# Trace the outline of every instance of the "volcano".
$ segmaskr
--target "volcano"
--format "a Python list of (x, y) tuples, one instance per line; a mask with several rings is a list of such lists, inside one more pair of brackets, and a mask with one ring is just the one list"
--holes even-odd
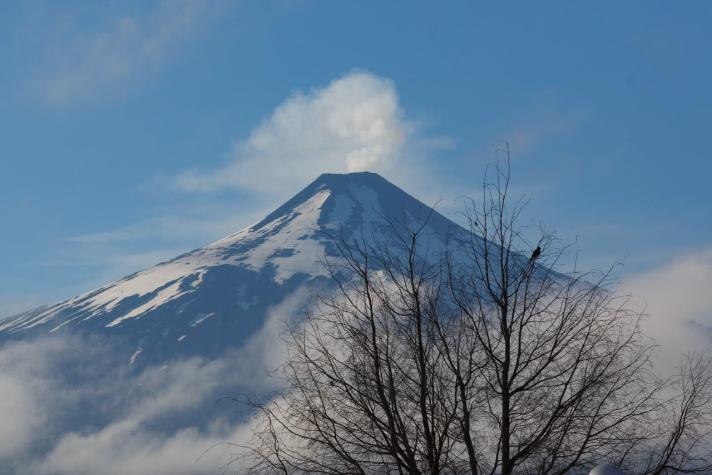
[(143, 366), (190, 356), (215, 357), (232, 347), (238, 347), (263, 326), (269, 310), (300, 290), (314, 291), (328, 284), (330, 280), (322, 263), (325, 257), (334, 256), (333, 235), (348, 239), (365, 233), (385, 238), (391, 222), (423, 222), (426, 218), (430, 234), (445, 242), (446, 235), (458, 226), (377, 174), (363, 172), (344, 174), (324, 174), (261, 221), (225, 238), (65, 301), (31, 310), (0, 322), (0, 340), (68, 332), (98, 334), (117, 338), (126, 350), (125, 361), (130, 365)]

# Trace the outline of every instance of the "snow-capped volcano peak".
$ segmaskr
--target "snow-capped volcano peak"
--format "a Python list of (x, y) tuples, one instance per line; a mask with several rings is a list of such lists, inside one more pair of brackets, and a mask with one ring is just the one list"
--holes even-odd
[(431, 213), (429, 224), (438, 234), (455, 225), (377, 174), (363, 172), (346, 174), (324, 174), (259, 222), (223, 239), (64, 302), (30, 311), (0, 323), (0, 336), (75, 330), (123, 335), (135, 350), (131, 362), (139, 358), (165, 359), (175, 353), (215, 353), (246, 338), (264, 321), (267, 310), (301, 287), (316, 285), (326, 277), (320, 264), (329, 244), (329, 234), (339, 233), (347, 235), (366, 228), (375, 233), (390, 220), (420, 220)]
[(305, 214), (314, 219), (311, 225), (315, 228), (333, 228), (352, 227), (375, 222), (381, 222), (386, 218), (400, 218), (404, 212), (410, 214), (428, 211), (428, 207), (377, 174), (369, 172), (359, 172), (344, 174), (323, 174), (287, 202), (259, 222), (233, 235), (219, 241), (215, 245), (222, 244), (239, 235), (259, 231), (267, 227), (272, 227), (289, 220), (299, 214)]
[[(345, 174), (323, 174), (299, 193), (259, 222), (193, 253), (203, 256), (209, 255), (228, 262), (241, 264), (256, 270), (272, 265), (275, 269), (277, 282), (281, 282), (300, 272), (319, 276), (319, 256), (324, 255), (324, 246), (330, 235), (341, 233), (348, 235), (365, 228), (373, 230), (386, 224), (389, 219), (399, 220), (406, 219), (419, 220), (432, 210), (377, 174), (368, 172)], [(450, 227), (452, 223), (437, 214), (431, 222), (432, 226), (438, 228)]]

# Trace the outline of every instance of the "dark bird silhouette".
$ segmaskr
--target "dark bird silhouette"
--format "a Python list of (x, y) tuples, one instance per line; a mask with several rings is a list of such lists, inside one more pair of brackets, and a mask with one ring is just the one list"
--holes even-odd
[(541, 253), (541, 249), (540, 246), (537, 246), (532, 253), (531, 258), (530, 256), (529, 262), (532, 263), (539, 257)]

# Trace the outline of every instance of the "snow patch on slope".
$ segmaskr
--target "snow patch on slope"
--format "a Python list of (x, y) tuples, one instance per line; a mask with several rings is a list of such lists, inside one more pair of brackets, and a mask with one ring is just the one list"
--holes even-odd
[[(41, 329), (47, 324), (47, 330), (53, 332), (87, 323), (85, 327), (94, 330), (99, 327), (113, 329), (132, 321), (148, 318), (153, 314), (180, 317), (182, 322), (188, 321), (202, 310), (206, 313), (215, 311), (213, 304), (199, 309), (201, 303), (221, 299), (210, 293), (220, 288), (226, 300), (238, 310), (247, 312), (264, 303), (263, 287), (254, 287), (255, 278), (263, 285), (272, 283), (282, 286), (296, 274), (311, 279), (328, 275), (321, 263), (330, 240), (329, 234), (343, 233), (346, 240), (365, 228), (377, 234), (388, 232), (388, 220), (395, 220), (416, 223), (422, 221), (429, 208), (377, 175), (368, 173), (356, 173), (345, 175), (324, 174), (262, 221), (218, 241), (64, 302), (31, 311), (0, 323), (0, 332), (14, 333), (33, 328)], [(445, 229), (454, 223), (439, 215), (433, 222), (432, 233), (439, 245)], [(244, 281), (239, 278), (234, 282), (221, 282), (225, 275), (246, 276)], [(159, 330), (148, 324), (141, 332), (157, 335)], [(225, 269), (225, 265), (242, 271)], [(166, 305), (180, 299), (175, 306)]]
[[(129, 299), (138, 300), (146, 299), (126, 312), (117, 316), (105, 325), (109, 328), (118, 326), (130, 319), (138, 318), (167, 303), (198, 290), (209, 267), (224, 265), (244, 266), (259, 272), (269, 265), (275, 272), (274, 279), (279, 285), (297, 273), (320, 274), (317, 258), (323, 254), (324, 248), (315, 235), (322, 206), (331, 194), (328, 190), (322, 190), (290, 212), (257, 229), (253, 226), (201, 249), (197, 250), (110, 284), (48, 308), (41, 313), (3, 322), (0, 326), (0, 331), (7, 330), (28, 329), (47, 323), (63, 310), (71, 310), (72, 315), (80, 313), (82, 320), (89, 320), (109, 313), (118, 308)], [(243, 288), (240, 305), (244, 310), (255, 303), (255, 297), (248, 298)], [(70, 316), (51, 329), (55, 332), (78, 318)], [(233, 248), (240, 251), (231, 252)]]
[(208, 250), (235, 247), (252, 240), (260, 243), (243, 253), (236, 256), (235, 260), (257, 271), (262, 270), (267, 264), (275, 267), (275, 281), (280, 284), (297, 273), (316, 275), (321, 274), (317, 260), (323, 253), (324, 247), (315, 234), (319, 232), (318, 223), (322, 207), (331, 194), (329, 190), (322, 190), (297, 207), (291, 212), (262, 226), (258, 230), (254, 227), (208, 246)]

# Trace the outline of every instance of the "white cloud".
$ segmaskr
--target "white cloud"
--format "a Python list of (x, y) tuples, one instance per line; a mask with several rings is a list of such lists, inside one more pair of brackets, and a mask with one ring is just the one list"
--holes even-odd
[(124, 90), (156, 72), (170, 60), (176, 57), (182, 46), (212, 17), (219, 11), (217, 0), (162, 0), (150, 13), (143, 15), (127, 15), (112, 19), (103, 31), (88, 33), (65, 27), (61, 28), (63, 33), (55, 43), (48, 46), (49, 56), (35, 76), (32, 85), (50, 103), (65, 104), (84, 99), (93, 98), (120, 90)]
[(680, 321), (695, 320), (708, 324), (712, 324), (712, 294), (709, 290), (712, 279), (712, 248), (680, 256), (661, 266), (632, 278), (628, 285), (644, 296), (651, 309)]
[(279, 195), (287, 191), (293, 193), (320, 174), (326, 172), (349, 172), (369, 170), (386, 174), (397, 169), (399, 174), (407, 176), (409, 167), (417, 167), (417, 151), (413, 149), (416, 129), (414, 124), (406, 119), (400, 105), (394, 84), (389, 80), (364, 72), (355, 72), (338, 78), (325, 87), (305, 93), (297, 92), (276, 108), (274, 112), (245, 139), (234, 144), (229, 161), (222, 167), (209, 171), (188, 171), (178, 176), (174, 184), (181, 190), (194, 191), (209, 191), (232, 188)]
[(47, 415), (37, 400), (37, 395), (42, 393), (46, 388), (43, 380), (34, 378), (28, 379), (21, 379), (15, 374), (0, 374), (0, 419), (2, 423), (0, 430), (0, 461), (23, 452), (32, 442), (35, 434), (40, 431), (46, 419)]
[(663, 362), (669, 367), (678, 363), (680, 354), (689, 351), (709, 351), (712, 334), (712, 294), (709, 290), (712, 282), (712, 248), (682, 255), (662, 265), (645, 272), (631, 276), (623, 282), (623, 289), (632, 295), (634, 304), (641, 308), (645, 307), (649, 317), (644, 326), (645, 331), (661, 345)]
[(123, 388), (115, 387), (129, 401), (124, 401), (119, 405), (123, 410), (108, 424), (95, 431), (70, 432), (62, 436), (48, 455), (32, 462), (32, 472), (40, 474), (92, 474), (96, 473), (117, 474), (185, 474), (218, 473), (219, 463), (214, 457), (201, 458), (202, 453), (214, 445), (222, 442), (232, 433), (219, 423), (204, 430), (191, 426), (184, 427), (169, 433), (149, 428), (153, 421), (195, 411), (203, 405), (212, 403), (220, 387), (227, 387), (226, 380), (234, 381), (229, 360), (203, 361), (199, 359), (176, 362), (164, 368), (151, 367), (134, 379), (122, 381)]
[(244, 442), (250, 435), (247, 423), (236, 419), (236, 415), (245, 415), (245, 407), (234, 402), (216, 403), (219, 398), (239, 391), (249, 394), (266, 394), (278, 388), (279, 380), (267, 376), (268, 372), (281, 363), (286, 353), (279, 335), (286, 320), (293, 318), (309, 294), (305, 292), (295, 294), (270, 310), (264, 325), (243, 347), (214, 360), (194, 358), (173, 361), (163, 366), (152, 366), (134, 374), (125, 364), (125, 358), (117, 365), (112, 345), (103, 340), (64, 336), (4, 344), (0, 351), (0, 473), (31, 473), (41, 475), (93, 475), (99, 473), (109, 475), (183, 475), (220, 474), (234, 455), (230, 443)]
[[(58, 355), (69, 350), (68, 341), (58, 339), (44, 339), (32, 342), (23, 342), (7, 345), (0, 350), (0, 416), (0, 466), (10, 460), (23, 454), (36, 443), (37, 435), (49, 432), (49, 421), (52, 409), (58, 409), (64, 407), (65, 399), (56, 389), (62, 386), (61, 376), (53, 372), (53, 362), (59, 361)], [(44, 400), (51, 394), (51, 401)]]
[[(31, 466), (34, 473), (46, 475), (92, 475), (99, 472), (108, 475), (138, 475), (148, 473), (155, 475), (192, 475), (225, 473), (222, 469), (228, 464), (235, 470), (233, 444), (245, 443), (250, 436), (250, 418), (238, 425), (219, 416), (202, 428), (190, 424), (170, 433), (150, 430), (151, 422), (177, 414), (200, 410), (215, 401), (215, 395), (223, 396), (232, 383), (256, 392), (266, 393), (277, 388), (278, 381), (266, 375), (283, 362), (287, 352), (278, 334), (283, 330), (285, 320), (291, 317), (307, 297), (307, 293), (296, 293), (271, 310), (262, 329), (239, 350), (235, 353), (214, 361), (195, 359), (173, 363), (166, 367), (150, 367), (134, 380), (121, 380), (121, 395), (131, 394), (130, 399), (119, 405), (125, 409), (112, 422), (97, 430), (86, 433), (73, 432), (64, 435), (46, 456), (33, 459)], [(232, 402), (222, 406), (227, 413), (245, 409)]]

